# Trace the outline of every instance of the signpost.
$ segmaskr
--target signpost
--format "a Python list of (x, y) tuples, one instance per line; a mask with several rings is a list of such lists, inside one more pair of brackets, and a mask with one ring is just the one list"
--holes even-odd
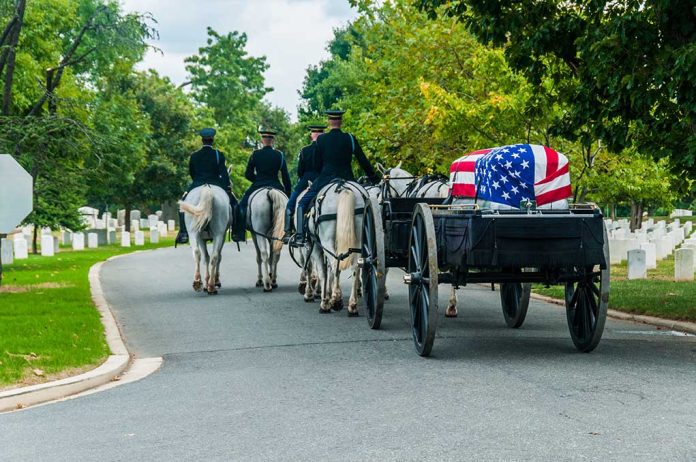
[[(33, 210), (33, 181), (31, 175), (19, 165), (13, 157), (8, 154), (0, 154), (0, 235), (10, 233)], [(2, 279), (2, 264), (0, 261), (0, 283)]]

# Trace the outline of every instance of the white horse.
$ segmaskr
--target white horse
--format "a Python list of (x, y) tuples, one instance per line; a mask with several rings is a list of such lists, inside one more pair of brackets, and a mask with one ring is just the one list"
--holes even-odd
[[(195, 268), (193, 288), (197, 293), (204, 289), (200, 272), (200, 265), (201, 255), (204, 256), (206, 272), (205, 289), (208, 294), (217, 294), (217, 287), (221, 287), (219, 273), (222, 249), (225, 239), (225, 235), (230, 223), (231, 209), (228, 195), (222, 188), (212, 185), (204, 185), (193, 189), (183, 201), (179, 201), (180, 211), (185, 213), (185, 225), (188, 231), (193, 252)], [(204, 230), (208, 232), (213, 239), (212, 250), (212, 256), (209, 255), (203, 235)]]
[(256, 287), (263, 287), (264, 292), (268, 292), (277, 287), (277, 267), (283, 245), (282, 239), (284, 232), (285, 210), (288, 199), (284, 193), (274, 188), (261, 188), (253, 193), (248, 201), (247, 228), (251, 230), (252, 238), (256, 250), (258, 269)]
[[(303, 296), (305, 302), (312, 302), (317, 298), (321, 297), (320, 286), (318, 282), (318, 275), (313, 260), (310, 254), (310, 246), (304, 246), (297, 249), (297, 254), (299, 258), (296, 262), (301, 267), (300, 278), (298, 288), (299, 293)], [(299, 204), (303, 197), (307, 192), (309, 187), (298, 196), (295, 207), (295, 215), (296, 217)], [(289, 249), (294, 258), (294, 251), (291, 246)]]
[(356, 182), (332, 182), (320, 190), (308, 227), (312, 242), (310, 244), (312, 261), (317, 274), (321, 290), (320, 313), (342, 310), (343, 300), (340, 284), (340, 273), (352, 268), (353, 278), (348, 307), (348, 316), (358, 316), (357, 300), (360, 284), (359, 271), (357, 271), (357, 259), (351, 249), (359, 249), (361, 242), (361, 235), (363, 214), (355, 211), (364, 208), (367, 192)]

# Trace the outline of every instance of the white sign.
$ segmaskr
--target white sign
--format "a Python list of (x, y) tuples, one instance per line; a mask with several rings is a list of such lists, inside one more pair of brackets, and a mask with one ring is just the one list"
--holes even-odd
[(0, 154), (0, 234), (10, 233), (33, 209), (33, 192), (32, 177), (15, 161), (13, 157), (7, 154)]

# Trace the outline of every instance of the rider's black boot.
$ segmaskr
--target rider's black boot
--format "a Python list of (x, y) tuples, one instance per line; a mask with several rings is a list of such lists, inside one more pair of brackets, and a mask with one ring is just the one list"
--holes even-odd
[(246, 242), (246, 214), (242, 207), (236, 206), (235, 212), (234, 229), (232, 239), (236, 242)]
[(284, 244), (288, 244), (292, 235), (294, 226), (293, 225), (293, 217), (292, 210), (286, 208), (285, 215), (285, 221), (284, 225), (285, 225), (283, 241)]
[[(175, 248), (177, 244), (185, 244), (189, 242), (189, 236), (186, 228), (185, 221), (184, 213), (180, 211), (179, 216), (179, 231), (175, 239)], [(186, 192), (181, 196), (181, 201), (185, 200), (187, 196), (188, 192)]]
[(179, 231), (176, 237), (175, 242), (177, 244), (185, 244), (189, 242), (189, 236), (185, 224), (184, 213), (180, 211), (179, 216)]
[(305, 224), (304, 211), (302, 207), (298, 207), (296, 215), (296, 232), (293, 237), (291, 245), (299, 247), (304, 246), (305, 242)]

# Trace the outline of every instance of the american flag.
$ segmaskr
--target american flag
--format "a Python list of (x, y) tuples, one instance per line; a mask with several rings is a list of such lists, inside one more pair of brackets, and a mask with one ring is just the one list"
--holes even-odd
[(518, 144), (475, 151), (456, 160), (451, 166), (450, 181), (453, 196), (458, 197), (476, 198), (517, 208), (526, 200), (536, 201), (539, 206), (570, 197), (572, 194), (570, 181), (568, 159), (563, 155), (545, 146), (524, 144)]

